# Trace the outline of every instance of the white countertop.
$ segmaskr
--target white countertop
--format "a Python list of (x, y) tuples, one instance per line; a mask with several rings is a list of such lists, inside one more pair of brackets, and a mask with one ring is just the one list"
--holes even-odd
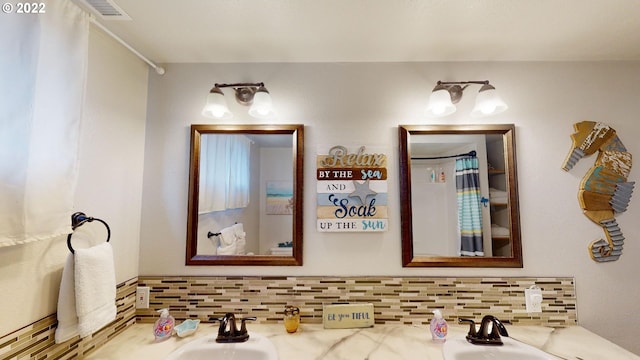
[[(442, 359), (442, 344), (432, 342), (428, 326), (394, 325), (376, 325), (372, 328), (352, 329), (324, 329), (322, 324), (307, 324), (303, 323), (295, 334), (287, 334), (282, 324), (247, 324), (249, 333), (258, 332), (269, 338), (277, 347), (280, 360), (320, 359), (325, 360), (359, 360)], [(511, 338), (521, 341), (564, 359), (578, 360), (627, 359), (640, 359), (640, 357), (581, 327), (577, 326), (557, 329), (539, 326), (506, 326)], [(201, 323), (195, 334), (184, 338), (175, 336), (160, 342), (155, 342), (153, 335), (153, 324), (139, 323), (132, 326), (103, 346), (85, 358), (92, 360), (163, 359), (176, 348), (200, 337), (209, 336), (214, 339), (217, 333), (218, 323)], [(450, 325), (448, 337), (463, 336), (468, 330), (468, 326)]]

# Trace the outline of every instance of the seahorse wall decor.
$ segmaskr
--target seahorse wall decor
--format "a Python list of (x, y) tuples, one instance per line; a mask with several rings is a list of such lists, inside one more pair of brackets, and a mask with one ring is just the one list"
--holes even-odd
[(564, 171), (570, 171), (580, 158), (599, 152), (595, 163), (585, 175), (581, 182), (578, 195), (579, 203), (585, 214), (590, 220), (603, 228), (606, 238), (591, 242), (588, 247), (591, 258), (597, 262), (605, 262), (618, 260), (622, 253), (624, 237), (614, 216), (627, 210), (635, 182), (627, 182), (632, 164), (632, 156), (626, 149), (613, 128), (603, 123), (588, 121), (583, 121), (574, 124), (575, 133), (571, 135), (573, 146), (563, 165)]

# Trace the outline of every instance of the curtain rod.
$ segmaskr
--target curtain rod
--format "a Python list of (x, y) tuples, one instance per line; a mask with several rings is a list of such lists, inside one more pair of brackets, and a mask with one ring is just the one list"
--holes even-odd
[(428, 160), (443, 159), (447, 158), (466, 157), (475, 157), (477, 152), (473, 150), (469, 152), (462, 154), (446, 156), (426, 157), (411, 157), (411, 160)]
[(162, 75), (165, 73), (165, 69), (163, 67), (159, 66), (140, 53), (135, 49), (118, 36), (112, 32), (99, 22), (95, 18), (93, 15), (90, 15), (90, 22), (94, 24), (104, 32), (110, 36), (124, 46), (130, 51), (153, 68), (154, 68), (157, 74)]

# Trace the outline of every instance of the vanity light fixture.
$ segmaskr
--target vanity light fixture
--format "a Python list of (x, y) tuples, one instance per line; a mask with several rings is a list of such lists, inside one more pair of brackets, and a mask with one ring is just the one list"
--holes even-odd
[(222, 84), (216, 83), (208, 95), (206, 104), (202, 111), (202, 115), (208, 117), (218, 119), (229, 119), (233, 116), (227, 105), (222, 88), (233, 88), (235, 95), (236, 101), (242, 105), (250, 106), (249, 113), (252, 117), (261, 118), (271, 118), (274, 114), (271, 98), (268, 91), (264, 86), (264, 83), (244, 83)]
[(497, 114), (507, 110), (508, 106), (504, 102), (499, 96), (493, 86), (489, 84), (488, 80), (483, 81), (473, 81), (451, 82), (438, 81), (430, 96), (428, 105), (425, 114), (430, 117), (441, 117), (449, 115), (456, 111), (456, 107), (454, 104), (458, 103), (462, 97), (464, 90), (471, 84), (478, 84), (482, 85), (476, 98), (475, 105), (471, 113), (471, 117), (482, 117)]

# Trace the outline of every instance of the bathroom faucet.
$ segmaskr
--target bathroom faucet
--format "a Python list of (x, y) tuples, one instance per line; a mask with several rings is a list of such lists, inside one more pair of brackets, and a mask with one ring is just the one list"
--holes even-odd
[(241, 322), (241, 327), (238, 331), (236, 324), (236, 316), (232, 313), (227, 313), (226, 315), (220, 318), (210, 318), (211, 321), (220, 321), (220, 324), (217, 337), (215, 342), (222, 343), (235, 343), (247, 341), (250, 338), (246, 327), (246, 321), (255, 321), (257, 317), (248, 317), (239, 319)]
[[(467, 341), (473, 344), (480, 345), (504, 345), (500, 337), (501, 336), (509, 336), (505, 327), (499, 319), (491, 315), (487, 315), (482, 318), (480, 329), (477, 332), (474, 320), (460, 318), (458, 323), (470, 323), (470, 328), (466, 337)], [(491, 331), (489, 333), (489, 327), (491, 327)]]

